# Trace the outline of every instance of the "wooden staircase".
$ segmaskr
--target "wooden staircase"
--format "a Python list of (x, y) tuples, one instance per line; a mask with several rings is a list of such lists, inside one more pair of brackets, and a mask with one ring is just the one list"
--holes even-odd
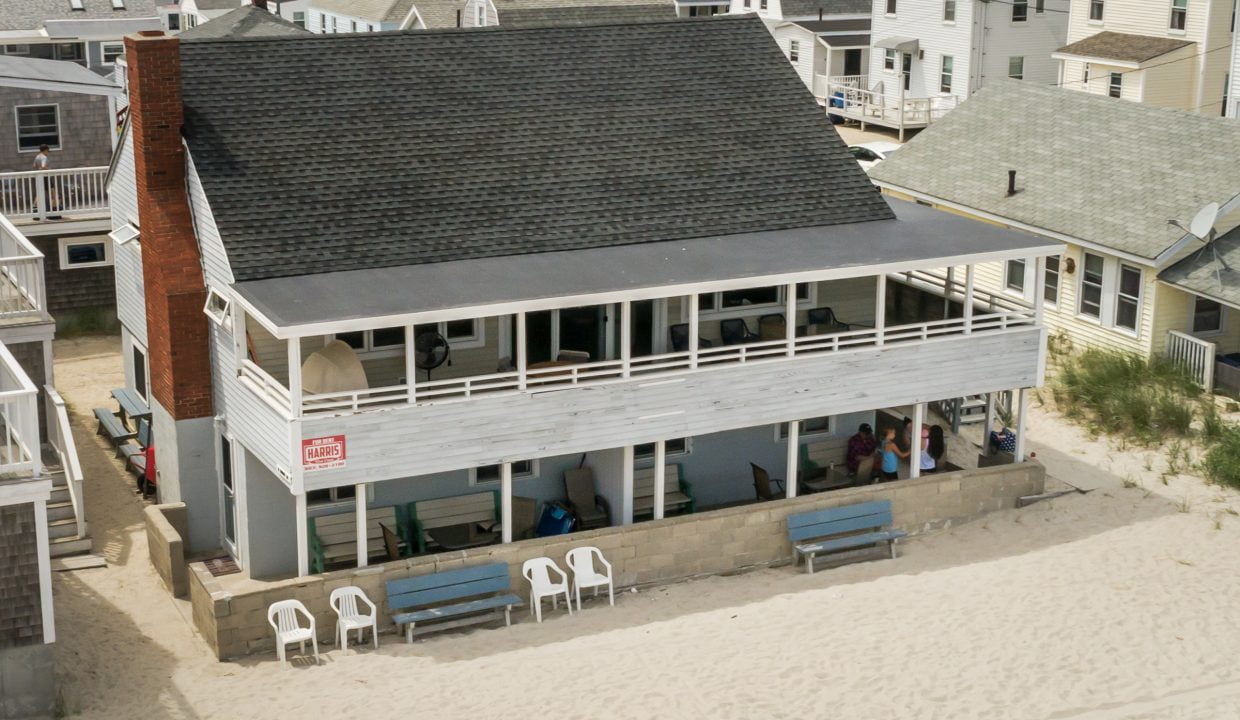
[(51, 558), (64, 557), (89, 553), (92, 548), (84, 513), (83, 478), (64, 401), (51, 384), (44, 386), (48, 442), (42, 446), (43, 474), (52, 480), (52, 491), (47, 506), (48, 533)]
[(92, 543), (86, 531), (85, 520), (76, 518), (65, 474), (61, 468), (56, 466), (45, 469), (45, 475), (52, 480), (52, 492), (47, 504), (48, 535), (50, 548), (50, 556), (54, 558), (83, 554), (91, 551)]

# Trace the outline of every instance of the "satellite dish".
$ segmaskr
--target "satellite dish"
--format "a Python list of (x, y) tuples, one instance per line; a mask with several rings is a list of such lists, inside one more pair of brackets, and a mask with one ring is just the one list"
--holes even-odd
[(1190, 233), (1200, 239), (1204, 240), (1208, 240), (1213, 230), (1219, 211), (1219, 205), (1215, 202), (1211, 202), (1200, 209), (1191, 222), (1189, 228)]
[(416, 336), (414, 340), (415, 366), (426, 371), (429, 379), (430, 371), (442, 365), (448, 358), (450, 354), (450, 346), (441, 333), (433, 331), (427, 331)]

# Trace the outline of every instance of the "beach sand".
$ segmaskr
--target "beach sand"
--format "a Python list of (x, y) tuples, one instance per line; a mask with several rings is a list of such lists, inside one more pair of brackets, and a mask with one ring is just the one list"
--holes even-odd
[(380, 650), (321, 647), (322, 665), (299, 660), (283, 671), (273, 653), (219, 664), (191, 628), (189, 602), (170, 598), (149, 565), (139, 502), (128, 479), (94, 436), (89, 414), (121, 380), (116, 339), (57, 341), (57, 384), (73, 408), (96, 550), (108, 558), (108, 568), (55, 574), (58, 639), (56, 651), (65, 712), (87, 718), (530, 718), (898, 718), (1215, 719), (1240, 717), (1240, 495), (1182, 476), (1163, 477), (1166, 453), (1112, 447), (1045, 411), (1031, 411), (1031, 445), (1056, 479), (1091, 489), (910, 540), (897, 559), (856, 564), (808, 576), (788, 567), (620, 593), (614, 608), (595, 600), (571, 618), (560, 609), (538, 625), (522, 612), (513, 627), (434, 635), (414, 645), (384, 634)]

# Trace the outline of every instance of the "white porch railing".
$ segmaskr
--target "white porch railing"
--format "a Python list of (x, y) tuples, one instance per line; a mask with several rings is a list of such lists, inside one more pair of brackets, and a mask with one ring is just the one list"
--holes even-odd
[(106, 214), (109, 208), (105, 181), (108, 168), (104, 166), (55, 170), (0, 173), (0, 214), (13, 219), (30, 219), (41, 220), (75, 214)]
[(65, 477), (77, 528), (76, 535), (78, 539), (86, 537), (87, 531), (84, 510), (83, 482), (84, 478), (78, 457), (65, 402), (52, 385), (44, 385), (46, 402), (45, 408), (47, 421), (48, 442), (57, 454)]
[(37, 389), (8, 349), (0, 343), (0, 473), (41, 474), (42, 468), (40, 449)]
[(0, 321), (25, 318), (40, 319), (45, 315), (46, 299), (44, 280), (43, 254), (4, 216), (0, 214)]
[[(937, 294), (944, 294), (952, 301), (963, 302), (966, 292), (966, 284), (962, 274), (953, 274), (949, 277), (948, 272), (935, 270), (929, 271), (922, 270), (891, 274), (888, 278)], [(1019, 299), (1000, 292), (993, 292), (980, 287), (975, 284), (973, 294), (974, 306), (985, 306), (988, 312), (1003, 311), (1021, 311), (1029, 309), (1029, 305)]]
[(900, 97), (888, 98), (883, 91), (866, 88), (867, 76), (836, 76), (828, 79), (824, 97), (828, 98), (828, 112), (861, 122), (899, 129), (924, 127), (941, 118), (960, 103), (957, 95), (947, 95), (919, 98)]
[(1200, 384), (1207, 393), (1213, 390), (1216, 348), (1215, 344), (1175, 330), (1169, 330), (1166, 351), (1166, 355), (1186, 370), (1196, 382)]

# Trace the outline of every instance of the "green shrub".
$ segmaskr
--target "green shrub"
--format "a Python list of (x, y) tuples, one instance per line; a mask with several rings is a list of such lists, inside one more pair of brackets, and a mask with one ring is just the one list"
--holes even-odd
[(1240, 489), (1240, 427), (1232, 425), (1226, 427), (1221, 431), (1219, 439), (1207, 452), (1203, 461), (1202, 466), (1208, 478), (1220, 484)]
[(1084, 420), (1096, 430), (1133, 437), (1146, 442), (1154, 442), (1167, 435), (1187, 436), (1201, 405), (1199, 389), (1181, 367), (1162, 356), (1147, 360), (1133, 353), (1092, 349), (1065, 360), (1056, 378), (1053, 391), (1056, 400), (1070, 415)]

